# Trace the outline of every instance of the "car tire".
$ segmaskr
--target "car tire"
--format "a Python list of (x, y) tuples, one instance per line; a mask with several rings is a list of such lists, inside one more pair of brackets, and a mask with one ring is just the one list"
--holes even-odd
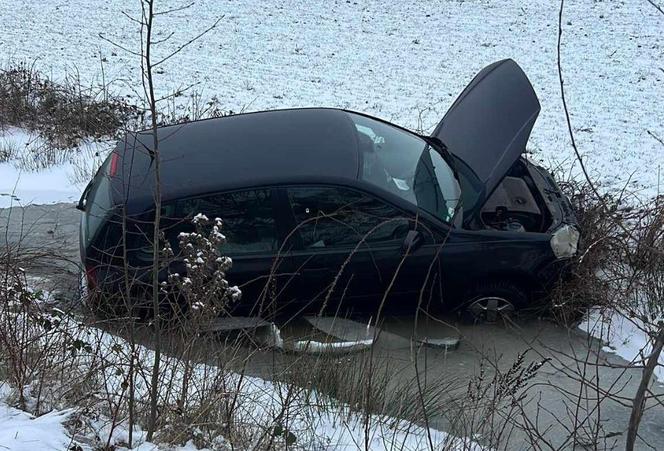
[(493, 323), (502, 317), (508, 317), (528, 304), (528, 296), (526, 290), (515, 283), (508, 281), (497, 280), (499, 281), (488, 281), (479, 283), (471, 289), (467, 291), (460, 310), (461, 314), (464, 319), (474, 323), (483, 322)]

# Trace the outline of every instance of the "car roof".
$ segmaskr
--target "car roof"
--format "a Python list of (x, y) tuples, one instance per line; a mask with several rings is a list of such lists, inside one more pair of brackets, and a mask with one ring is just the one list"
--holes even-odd
[[(205, 193), (255, 186), (293, 182), (298, 180), (330, 178), (357, 181), (360, 165), (357, 131), (347, 111), (323, 108), (305, 108), (301, 109), (276, 110), (235, 115), (158, 128), (158, 138), (161, 166), (160, 170), (163, 201)], [(117, 179), (122, 180), (116, 186), (126, 200), (128, 208), (135, 213), (153, 204), (154, 161), (150, 154), (154, 146), (152, 132), (146, 130), (129, 134), (118, 143), (117, 152), (122, 156)]]

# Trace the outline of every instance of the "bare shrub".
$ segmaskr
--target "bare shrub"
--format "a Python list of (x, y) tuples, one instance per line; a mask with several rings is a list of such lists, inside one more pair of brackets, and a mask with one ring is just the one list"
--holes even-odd
[[(184, 263), (187, 270), (186, 274), (170, 273), (168, 283), (162, 281), (163, 291), (168, 294), (167, 283), (177, 290), (178, 297), (186, 301), (187, 322), (194, 321), (198, 323), (211, 320), (227, 312), (227, 306), (240, 298), (241, 293), (237, 286), (230, 286), (226, 278), (226, 272), (231, 268), (232, 262), (230, 258), (221, 255), (221, 246), (227, 241), (222, 233), (222, 221), (219, 217), (211, 221), (204, 214), (198, 214), (191, 220), (196, 230), (190, 233), (181, 232), (179, 236), (179, 247), (181, 251), (178, 256)], [(174, 254), (168, 242), (165, 243), (165, 259), (173, 258)]]
[(477, 374), (470, 378), (465, 389), (455, 398), (451, 399), (449, 419), (454, 432), (469, 437), (482, 437), (484, 443), (491, 449), (505, 449), (508, 445), (510, 438), (519, 426), (520, 407), (528, 401), (528, 390), (539, 369), (546, 363), (546, 359), (538, 359), (528, 362), (526, 358), (527, 349), (519, 354), (507, 369), (501, 370), (497, 358), (486, 355), (480, 355)]
[(164, 111), (159, 112), (159, 118), (158, 122), (160, 126), (179, 124), (204, 119), (228, 116), (235, 113), (230, 110), (225, 110), (221, 102), (217, 96), (213, 96), (208, 99), (204, 98), (202, 93), (198, 91), (192, 91), (188, 93), (178, 91), (171, 94), (167, 100)]
[(554, 286), (552, 297), (552, 311), (554, 318), (563, 324), (573, 324), (581, 319), (590, 308), (607, 304), (611, 288), (602, 273), (601, 268), (616, 260), (616, 240), (620, 232), (615, 226), (614, 218), (606, 213), (605, 205), (610, 205), (612, 210), (619, 214), (620, 208), (626, 208), (623, 214), (627, 215), (629, 209), (622, 206), (622, 200), (607, 193), (602, 201), (598, 200), (589, 185), (574, 181), (568, 181), (560, 184), (561, 189), (570, 200), (576, 216), (581, 236), (578, 255), (570, 262), (571, 269), (566, 280), (562, 280)]
[(0, 142), (0, 163), (10, 161), (14, 159), (18, 154), (19, 156), (20, 151), (15, 144), (7, 142)]
[(560, 186), (573, 203), (581, 234), (580, 251), (574, 262), (571, 278), (554, 289), (554, 311), (562, 321), (569, 324), (579, 320), (589, 308), (594, 307), (633, 311), (646, 309), (652, 318), (661, 314), (663, 294), (662, 283), (663, 274), (662, 257), (664, 226), (664, 217), (661, 206), (662, 196), (644, 203), (624, 192), (617, 194), (605, 193), (599, 199), (589, 183), (567, 182)]
[(39, 290), (34, 290), (30, 287), (24, 270), (15, 263), (8, 263), (6, 259), (3, 263), (2, 283), (0, 285), (0, 365), (4, 370), (15, 392), (16, 405), (36, 415), (47, 413), (55, 407), (79, 398), (85, 392), (93, 373), (89, 373), (87, 368), (78, 364), (78, 359), (82, 354), (93, 353), (93, 344), (83, 330), (70, 322), (68, 313), (46, 302), (47, 293)]
[(139, 110), (122, 99), (110, 97), (105, 87), (85, 89), (78, 80), (69, 78), (60, 83), (56, 83), (25, 64), (19, 64), (13, 67), (0, 71), (0, 126), (14, 126), (36, 131), (49, 143), (56, 148), (67, 148), (76, 146), (81, 140), (88, 138), (96, 139), (113, 137), (131, 121), (138, 118)]

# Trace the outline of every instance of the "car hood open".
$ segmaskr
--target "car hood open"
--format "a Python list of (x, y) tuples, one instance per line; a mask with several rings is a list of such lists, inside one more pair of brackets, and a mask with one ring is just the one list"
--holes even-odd
[(475, 204), (476, 209), (480, 208), (506, 175), (512, 166), (524, 151), (532, 129), (540, 110), (540, 104), (529, 80), (517, 63), (510, 59), (494, 62), (480, 71), (455, 101), (432, 134), (444, 143), (452, 154), (465, 162), (475, 174), (484, 187)]

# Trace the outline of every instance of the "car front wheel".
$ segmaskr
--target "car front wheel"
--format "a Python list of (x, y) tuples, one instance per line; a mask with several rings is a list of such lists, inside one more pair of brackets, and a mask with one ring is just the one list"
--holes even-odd
[(490, 282), (479, 283), (464, 296), (465, 301), (462, 305), (462, 314), (467, 319), (474, 322), (494, 322), (503, 317), (508, 317), (517, 310), (527, 305), (528, 297), (525, 291), (517, 285), (508, 281), (494, 281)]

